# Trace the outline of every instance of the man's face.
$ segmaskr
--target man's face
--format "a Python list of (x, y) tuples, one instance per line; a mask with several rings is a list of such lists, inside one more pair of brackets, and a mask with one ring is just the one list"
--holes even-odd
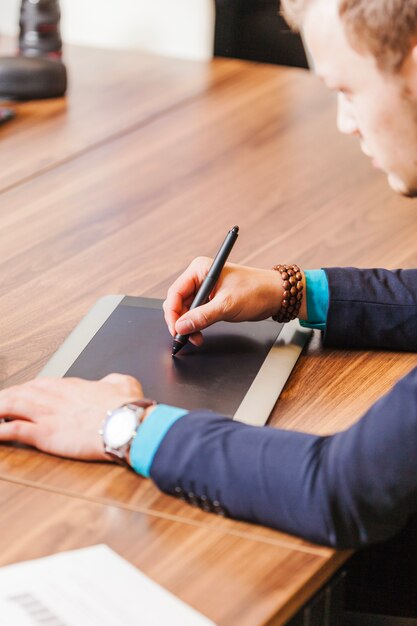
[(338, 93), (338, 127), (341, 132), (358, 136), (363, 152), (373, 160), (374, 166), (384, 171), (387, 175), (390, 186), (396, 191), (405, 195), (417, 196), (417, 111), (416, 64), (411, 54), (398, 74), (387, 74), (379, 70), (373, 56), (360, 54), (353, 49), (347, 39), (343, 24), (338, 14), (336, 0), (316, 0), (307, 11), (303, 30), (306, 43), (312, 56), (316, 72), (324, 81), (328, 87)]

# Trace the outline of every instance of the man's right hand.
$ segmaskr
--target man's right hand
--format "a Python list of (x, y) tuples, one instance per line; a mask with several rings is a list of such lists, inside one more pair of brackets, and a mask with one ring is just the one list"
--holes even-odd
[(190, 311), (189, 308), (212, 263), (212, 259), (205, 257), (198, 257), (192, 261), (190, 265), (169, 288), (163, 307), (167, 324), (170, 332), (174, 337), (176, 333), (190, 335), (190, 340), (196, 345), (200, 345), (203, 340), (200, 331), (214, 323), (221, 320), (231, 322), (252, 321), (265, 319), (276, 313), (280, 307), (283, 290), (280, 274), (275, 271), (241, 266), (230, 263), (226, 264), (214, 289), (210, 296), (209, 302)]

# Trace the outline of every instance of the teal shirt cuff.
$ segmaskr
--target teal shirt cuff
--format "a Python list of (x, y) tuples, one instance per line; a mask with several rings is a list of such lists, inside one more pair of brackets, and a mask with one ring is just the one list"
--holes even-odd
[(327, 277), (325, 271), (321, 269), (319, 270), (307, 270), (304, 272), (306, 281), (307, 307), (308, 320), (300, 320), (300, 324), (305, 327), (322, 330), (325, 329), (329, 304), (329, 289)]
[(133, 441), (130, 451), (130, 463), (133, 469), (138, 473), (146, 477), (149, 477), (153, 460), (162, 441), (168, 431), (176, 421), (188, 413), (187, 410), (162, 404), (158, 404), (149, 416), (138, 429), (136, 436)]

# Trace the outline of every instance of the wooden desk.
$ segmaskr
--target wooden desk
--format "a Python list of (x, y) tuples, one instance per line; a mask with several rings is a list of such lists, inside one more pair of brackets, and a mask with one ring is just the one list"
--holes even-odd
[[(14, 562), (39, 557), (66, 550), (105, 543), (151, 578), (220, 625), (252, 626), (256, 624), (281, 624), (310, 596), (309, 580), (325, 581), (332, 569), (326, 558), (272, 545), (255, 539), (244, 539), (191, 523), (175, 521), (152, 515), (125, 510), (121, 508), (0, 481), (0, 566)], [(285, 575), (285, 585), (281, 584)]]
[[(0, 376), (2, 387), (22, 382), (35, 375), (97, 298), (110, 292), (164, 297), (168, 285), (195, 255), (215, 253), (220, 234), (237, 222), (242, 232), (232, 260), (267, 267), (276, 263), (296, 261), (307, 268), (341, 264), (400, 266), (416, 265), (417, 247), (413, 240), (417, 219), (414, 204), (390, 193), (384, 177), (372, 169), (354, 141), (339, 137), (335, 128), (335, 101), (313, 77), (303, 71), (221, 59), (205, 64), (146, 58), (136, 54), (69, 50), (71, 81), (70, 100), (20, 105), (21, 119), (0, 131), (0, 147), (5, 165), (0, 183), (0, 320)], [(262, 593), (254, 590), (249, 600), (257, 616), (249, 624), (282, 624), (349, 556), (265, 528), (208, 515), (164, 495), (149, 482), (111, 465), (75, 463), (4, 445), (0, 451), (0, 478), (11, 483), (34, 487), (41, 501), (59, 494), (101, 507), (114, 507), (135, 519), (145, 515), (168, 525), (174, 544), (180, 526), (232, 542), (238, 556), (251, 541), (276, 554), (276, 577), (268, 583), (286, 591), (275, 595), (266, 611)], [(272, 425), (328, 433), (350, 425), (382, 393), (415, 364), (414, 354), (337, 352), (321, 348), (318, 334), (299, 362), (272, 415)], [(246, 615), (241, 593), (223, 592), (220, 596), (229, 617), (218, 619), (221, 624), (243, 624)], [(252, 564), (261, 580), (264, 576), (262, 550), (253, 552)], [(279, 559), (307, 575), (290, 580)], [(194, 606), (205, 613), (204, 592), (196, 593)], [(60, 549), (52, 542), (44, 550)], [(4, 535), (13, 541), (14, 529)], [(28, 558), (23, 550), (17, 558)]]
[[(197, 97), (212, 84), (220, 82), (237, 69), (232, 62), (229, 66), (213, 65), (202, 66), (191, 62), (161, 58), (146, 54), (134, 55), (130, 53), (79, 47), (68, 47), (65, 51), (65, 58), (69, 71), (69, 89), (67, 98), (44, 101), (40, 107), (38, 102), (27, 103), (18, 107), (19, 116), (13, 127), (5, 127), (1, 134), (2, 154), (8, 154), (7, 159), (3, 159), (0, 174), (0, 190), (9, 189), (44, 172), (139, 128), (162, 115)], [(15, 42), (7, 38), (0, 43), (0, 54), (12, 54)]]

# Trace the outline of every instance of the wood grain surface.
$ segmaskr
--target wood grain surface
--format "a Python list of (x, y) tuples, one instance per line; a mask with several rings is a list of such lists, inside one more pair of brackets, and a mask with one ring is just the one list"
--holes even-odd
[(77, 462), (51, 457), (35, 451), (4, 445), (1, 450), (0, 463), (0, 479), (77, 497), (81, 494), (83, 498), (100, 503), (109, 504), (133, 511), (146, 512), (168, 520), (185, 521), (197, 527), (206, 527), (219, 530), (236, 537), (255, 538), (271, 545), (293, 548), (308, 554), (313, 554), (331, 558), (334, 552), (331, 548), (315, 545), (296, 537), (268, 528), (206, 513), (180, 500), (164, 494), (149, 480), (145, 479), (126, 469), (112, 464)]
[(329, 575), (329, 568), (342, 564), (343, 558), (339, 554), (331, 564), (326, 558), (231, 535), (206, 528), (104, 505), (6, 482), (0, 481), (0, 566), (19, 561), (36, 558), (63, 551), (104, 543), (141, 570), (144, 574), (211, 619), (219, 626), (281, 625), (296, 611), (297, 607), (319, 588)]
[[(15, 106), (17, 117), (14, 122), (0, 129), (1, 154), (0, 191), (14, 186), (90, 150), (95, 149), (133, 130), (197, 97), (212, 85), (225, 79), (240, 70), (235, 62), (203, 64), (185, 60), (178, 60), (124, 51), (68, 46), (64, 52), (64, 60), (68, 69), (69, 85), (67, 97), (35, 102), (20, 103)], [(0, 46), (0, 54), (13, 54), (14, 40), (6, 37)]]
[[(21, 119), (0, 131), (0, 146), (3, 168), (0, 174), (0, 383), (2, 388), (34, 377), (98, 297), (111, 293), (164, 297), (169, 284), (195, 255), (213, 255), (228, 228), (237, 222), (241, 235), (230, 260), (267, 267), (280, 262), (297, 262), (305, 268), (339, 265), (409, 267), (417, 263), (415, 202), (399, 198), (388, 189), (384, 175), (373, 170), (354, 140), (340, 137), (335, 129), (335, 99), (306, 71), (218, 59), (213, 65), (159, 60), (131, 53), (106, 53), (73, 49), (66, 54), (74, 72), (67, 109), (61, 101), (21, 105)], [(277, 555), (276, 578), (269, 579), (269, 570), (258, 569), (259, 577), (280, 588), (282, 596), (273, 595), (271, 614), (282, 615), (302, 593), (304, 600), (318, 584), (308, 563), (322, 563), (328, 577), (347, 556), (265, 528), (211, 516), (160, 493), (150, 482), (108, 464), (73, 463), (14, 446), (0, 447), (0, 478), (41, 488), (45, 501), (61, 493), (78, 499), (78, 507), (116, 506), (122, 517), (148, 519), (148, 514), (175, 539), (184, 526), (198, 537), (223, 535), (226, 542), (255, 542), (274, 555), (295, 553), (301, 577), (306, 559), (306, 576), (287, 588), (285, 568)], [(368, 406), (417, 363), (411, 353), (336, 351), (322, 348), (318, 332), (298, 363), (272, 414), (271, 425), (327, 434), (345, 428), (358, 419)], [(241, 596), (232, 594), (225, 610), (237, 610)], [(261, 595), (255, 590), (247, 603), (256, 606)], [(93, 77), (83, 61), (87, 57), (94, 66)], [(247, 624), (267, 623), (265, 615)], [(206, 606), (203, 592), (195, 604)]]

